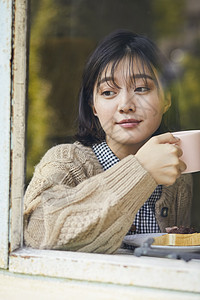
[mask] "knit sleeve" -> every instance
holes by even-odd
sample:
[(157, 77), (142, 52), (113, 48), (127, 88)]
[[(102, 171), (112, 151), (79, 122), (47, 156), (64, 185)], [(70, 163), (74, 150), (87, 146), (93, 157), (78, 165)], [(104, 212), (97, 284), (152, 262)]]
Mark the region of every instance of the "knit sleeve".
[(133, 155), (128, 156), (106, 171), (88, 178), (88, 169), (81, 169), (85, 162), (80, 155), (78, 167), (76, 169), (76, 162), (65, 158), (54, 160), (43, 159), (37, 168), (25, 195), (24, 228), (24, 234), (25, 244), (34, 248), (49, 249), (57, 249), (75, 251), (106, 253), (114, 253), (120, 246), (123, 238), (129, 229), (138, 210), (148, 198), (156, 187), (156, 183), (149, 173), (145, 171)]

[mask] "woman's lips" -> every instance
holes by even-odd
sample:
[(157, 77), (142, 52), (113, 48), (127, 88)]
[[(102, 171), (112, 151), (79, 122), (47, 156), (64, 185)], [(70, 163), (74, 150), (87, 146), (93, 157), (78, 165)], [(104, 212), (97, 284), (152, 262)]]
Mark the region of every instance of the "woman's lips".
[(116, 123), (122, 127), (127, 128), (133, 128), (139, 125), (142, 121), (143, 120), (129, 119), (126, 119), (122, 120), (119, 122)]

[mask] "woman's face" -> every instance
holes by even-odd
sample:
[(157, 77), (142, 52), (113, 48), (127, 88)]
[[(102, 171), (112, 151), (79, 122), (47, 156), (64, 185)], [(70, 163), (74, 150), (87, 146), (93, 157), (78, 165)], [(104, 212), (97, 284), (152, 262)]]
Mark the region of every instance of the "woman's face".
[(107, 70), (103, 72), (98, 85), (95, 85), (93, 96), (93, 113), (97, 116), (104, 131), (105, 131), (107, 144), (116, 155), (121, 158), (131, 153), (135, 154), (140, 147), (147, 141), (158, 128), (161, 122), (163, 114), (170, 107), (170, 100), (165, 99), (162, 88), (157, 86), (149, 71), (137, 62), (134, 67), (134, 79), (129, 77), (129, 63), (128, 59), (124, 59), (119, 64), (115, 70), (114, 76), (114, 80), (117, 86), (113, 84), (111, 73), (111, 65)]

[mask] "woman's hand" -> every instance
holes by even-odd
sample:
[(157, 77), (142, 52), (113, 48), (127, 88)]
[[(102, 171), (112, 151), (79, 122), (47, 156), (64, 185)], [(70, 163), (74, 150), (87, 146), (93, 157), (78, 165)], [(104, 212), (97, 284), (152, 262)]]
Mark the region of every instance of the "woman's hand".
[(135, 156), (141, 164), (153, 177), (158, 184), (167, 185), (167, 186), (172, 185), (181, 174), (186, 168), (185, 163), (179, 159), (182, 154), (182, 150), (178, 147), (177, 142), (178, 144), (179, 139), (175, 138), (171, 133), (166, 133), (161, 135), (153, 137), (141, 147), (138, 151)]

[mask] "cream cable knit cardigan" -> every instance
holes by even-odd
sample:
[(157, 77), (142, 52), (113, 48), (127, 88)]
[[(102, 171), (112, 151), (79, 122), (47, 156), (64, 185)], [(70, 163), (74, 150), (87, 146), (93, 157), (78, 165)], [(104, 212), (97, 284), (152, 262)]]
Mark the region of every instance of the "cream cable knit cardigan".
[[(56, 146), (48, 151), (37, 166), (24, 198), (24, 241), (26, 246), (43, 249), (57, 249), (75, 251), (103, 253), (114, 253), (120, 246), (124, 237), (128, 231), (138, 210), (153, 192), (157, 184), (149, 173), (144, 169), (133, 155), (128, 156), (104, 172), (91, 148), (77, 143)], [(156, 204), (156, 217), (162, 232), (166, 226), (180, 225), (190, 225), (190, 208), (192, 196), (192, 185), (191, 178), (186, 175), (182, 175), (173, 186), (163, 188), (162, 196)], [(168, 208), (168, 216), (162, 216), (162, 208)]]

